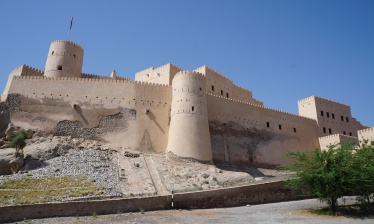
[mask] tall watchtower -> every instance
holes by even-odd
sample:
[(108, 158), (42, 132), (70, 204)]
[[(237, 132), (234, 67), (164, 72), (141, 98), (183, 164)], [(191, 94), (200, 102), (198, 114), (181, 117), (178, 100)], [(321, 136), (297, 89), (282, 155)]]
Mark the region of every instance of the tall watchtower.
[(178, 156), (185, 158), (193, 158), (202, 161), (212, 161), (212, 153), (209, 128), (207, 113), (206, 96), (206, 79), (201, 73), (193, 72), (179, 71), (175, 76), (172, 81), (173, 95), (171, 109), (171, 118), (167, 150)]
[(80, 78), (82, 69), (84, 52), (83, 48), (77, 44), (73, 43), (73, 42), (61, 40), (58, 40), (51, 43), (45, 67), (45, 71), (44, 75), (48, 77), (54, 77), (52, 78), (63, 77), (75, 77)]

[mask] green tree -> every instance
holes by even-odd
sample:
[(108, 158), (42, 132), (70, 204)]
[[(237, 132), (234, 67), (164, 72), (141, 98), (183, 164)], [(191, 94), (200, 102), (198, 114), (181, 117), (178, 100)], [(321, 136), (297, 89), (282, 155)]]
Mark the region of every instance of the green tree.
[(374, 142), (368, 143), (368, 141), (364, 141), (361, 146), (353, 156), (351, 172), (351, 178), (350, 182), (352, 183), (352, 190), (355, 196), (357, 194), (357, 200), (365, 210), (370, 208), (373, 204), (374, 198), (373, 191), (374, 193)]
[(353, 145), (349, 144), (343, 145), (331, 145), (327, 150), (323, 151), (317, 149), (312, 153), (308, 153), (292, 152), (287, 155), (292, 159), (293, 159), (294, 163), (284, 167), (294, 173), (290, 179), (286, 182), (286, 187), (291, 188), (301, 189), (305, 195), (313, 196), (317, 197), (320, 201), (326, 202), (330, 207), (332, 213), (336, 214), (337, 201), (339, 198), (352, 193), (352, 185), (354, 180), (352, 177), (352, 164), (355, 153), (354, 154), (355, 149)]
[(19, 150), (23, 148), (26, 144), (25, 139), (26, 141), (27, 136), (26, 131), (22, 129), (14, 132), (11, 132), (7, 137), (9, 141), (8, 147), (15, 147), (17, 152), (17, 154), (19, 154)]

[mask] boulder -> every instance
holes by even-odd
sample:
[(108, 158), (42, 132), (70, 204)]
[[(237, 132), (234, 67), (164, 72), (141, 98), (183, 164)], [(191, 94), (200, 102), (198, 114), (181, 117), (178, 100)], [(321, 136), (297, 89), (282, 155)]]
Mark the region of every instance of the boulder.
[(18, 171), (23, 165), (23, 158), (17, 157), (17, 153), (15, 148), (6, 148), (4, 149), (0, 149), (0, 175), (6, 175), (18, 172)]
[(31, 170), (44, 166), (44, 163), (42, 161), (33, 159), (29, 159), (31, 160), (26, 160), (26, 164), (19, 170), (22, 171), (22, 172)]
[(71, 145), (64, 143), (52, 141), (47, 141), (38, 143), (26, 146), (23, 150), (24, 158), (28, 160), (32, 159), (44, 161), (51, 159), (55, 157), (60, 156), (65, 154), (72, 148), (73, 148)]
[(9, 123), (10, 123), (10, 117), (8, 109), (5, 107), (0, 107), (0, 136), (3, 136), (4, 135)]

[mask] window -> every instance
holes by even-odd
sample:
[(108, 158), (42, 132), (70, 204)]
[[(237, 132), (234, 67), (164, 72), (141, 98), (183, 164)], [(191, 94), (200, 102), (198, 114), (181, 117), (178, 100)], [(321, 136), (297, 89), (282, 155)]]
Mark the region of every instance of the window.
[(332, 131), (330, 127), (329, 130), (329, 134), (332, 134)]
[(323, 127), (323, 133), (326, 133), (326, 129), (327, 128)]
[(226, 97), (229, 98), (229, 93), (226, 93)]
[(57, 70), (62, 70), (62, 65), (58, 65), (57, 68)]
[(346, 122), (349, 122), (349, 118), (347, 116), (346, 118)]
[(199, 90), (202, 91), (202, 88), (200, 86)]
[(332, 112), (332, 118), (335, 119), (335, 116)]
[(192, 111), (194, 111), (194, 106), (192, 106)]
[(341, 117), (341, 121), (344, 121), (344, 117), (342, 115)]
[(322, 110), (321, 112), (321, 116), (324, 116), (324, 112)]
[(352, 136), (352, 134), (353, 133), (349, 132), (349, 136)]
[(52, 51), (52, 55), (54, 55), (54, 51)]
[(212, 84), (212, 91), (214, 91), (214, 86)]
[(343, 135), (346, 135), (346, 133), (347, 132), (343, 131)]
[(270, 123), (268, 122), (266, 122), (267, 127), (269, 128), (270, 127)]
[(221, 90), (221, 95), (223, 95), (223, 90)]
[(282, 130), (282, 126), (280, 124), (279, 126), (279, 130)]
[(294, 129), (293, 127), (294, 132), (296, 133), (297, 132), (295, 127)]
[(326, 112), (327, 118), (331, 117), (328, 115), (330, 115), (329, 112)]

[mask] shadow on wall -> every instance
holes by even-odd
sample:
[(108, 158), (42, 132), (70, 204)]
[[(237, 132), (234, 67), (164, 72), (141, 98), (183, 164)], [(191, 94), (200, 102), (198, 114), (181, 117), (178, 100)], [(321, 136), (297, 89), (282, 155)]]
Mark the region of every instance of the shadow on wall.
[(156, 117), (152, 112), (150, 109), (146, 109), (146, 113), (150, 119), (154, 122), (161, 131), (164, 135), (165, 133), (165, 132), (158, 122), (157, 123)]
[(209, 121), (209, 127), (210, 131), (212, 148), (213, 156), (213, 161), (219, 163), (224, 163), (229, 164), (233, 163), (238, 164), (245, 166), (254, 166), (256, 163), (255, 151), (256, 152), (260, 145), (268, 144), (275, 135), (265, 130), (259, 130), (253, 127), (251, 128), (247, 128), (235, 122), (222, 123), (222, 122), (214, 120), (215, 121)]
[(86, 125), (88, 125), (88, 122), (84, 116), (82, 110), (79, 105), (75, 104), (73, 106), (74, 111), (78, 114)]

